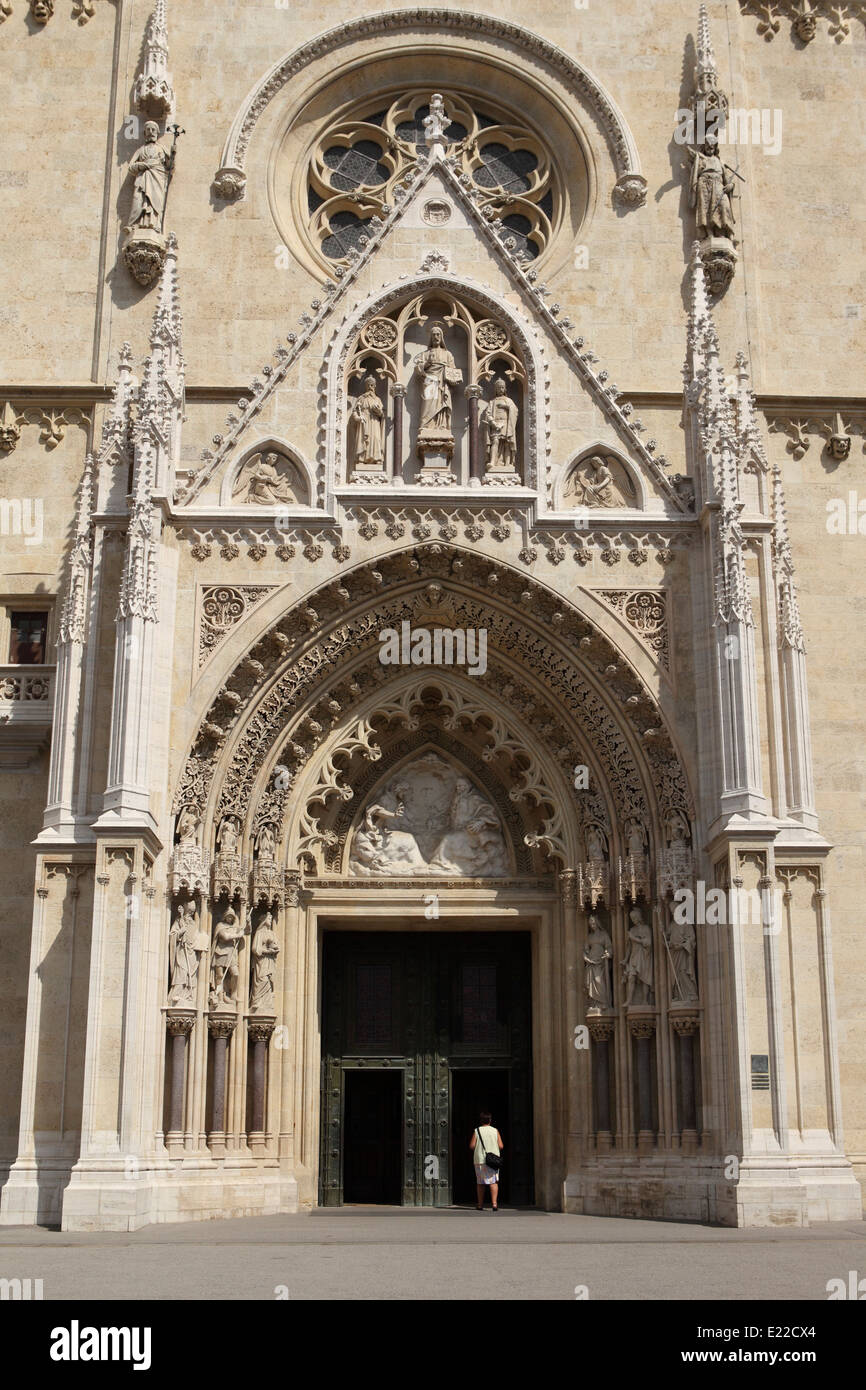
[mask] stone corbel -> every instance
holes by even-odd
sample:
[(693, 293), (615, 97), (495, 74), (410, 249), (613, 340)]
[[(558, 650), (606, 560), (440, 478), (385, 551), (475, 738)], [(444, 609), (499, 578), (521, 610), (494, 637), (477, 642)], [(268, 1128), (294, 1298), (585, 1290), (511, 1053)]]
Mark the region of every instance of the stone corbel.
[(209, 887), (209, 872), (210, 864), (208, 852), (197, 845), (176, 846), (171, 861), (171, 890), (173, 894), (185, 893), (191, 895), (207, 895)]
[(609, 867), (606, 859), (590, 859), (578, 865), (579, 893), (581, 905), (594, 911), (599, 902), (606, 902), (609, 896)]

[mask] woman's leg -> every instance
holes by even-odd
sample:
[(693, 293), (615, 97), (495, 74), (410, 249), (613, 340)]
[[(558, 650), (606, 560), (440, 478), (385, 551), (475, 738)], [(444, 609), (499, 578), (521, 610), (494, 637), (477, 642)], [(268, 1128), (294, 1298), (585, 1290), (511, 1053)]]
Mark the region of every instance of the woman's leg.
[(477, 1183), (477, 1205), (479, 1210), (483, 1210), (484, 1204), (485, 1185), (482, 1183)]
[(490, 1184), (490, 1189), (492, 1206), (495, 1210), (498, 1206), (498, 1189), (499, 1185), (497, 1181)]

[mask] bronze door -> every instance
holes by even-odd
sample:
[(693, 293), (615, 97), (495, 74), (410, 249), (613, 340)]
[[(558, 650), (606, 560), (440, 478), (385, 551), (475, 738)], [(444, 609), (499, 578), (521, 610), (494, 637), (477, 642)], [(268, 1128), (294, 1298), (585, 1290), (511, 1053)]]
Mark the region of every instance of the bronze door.
[(503, 1169), (503, 1200), (522, 1205), (533, 1202), (531, 1065), (530, 942), (528, 933), (365, 933), (328, 931), (325, 935), (323, 958), (323, 1023), (320, 1204), (339, 1205), (347, 1201), (443, 1207), (467, 1199), (474, 1186), (469, 1140), (479, 1104), (493, 1110), (508, 1153)]

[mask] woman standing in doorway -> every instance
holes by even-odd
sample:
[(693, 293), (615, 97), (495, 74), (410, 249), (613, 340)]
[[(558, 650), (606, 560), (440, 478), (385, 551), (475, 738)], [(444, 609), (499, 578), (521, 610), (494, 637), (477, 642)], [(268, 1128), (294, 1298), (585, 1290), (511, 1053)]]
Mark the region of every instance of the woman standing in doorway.
[(485, 1188), (490, 1187), (492, 1211), (498, 1211), (499, 1173), (499, 1165), (491, 1166), (486, 1160), (491, 1156), (498, 1159), (504, 1151), (504, 1145), (499, 1131), (493, 1126), (491, 1113), (483, 1110), (480, 1114), (480, 1123), (474, 1132), (470, 1143), (475, 1169), (477, 1192), (477, 1210), (483, 1210)]

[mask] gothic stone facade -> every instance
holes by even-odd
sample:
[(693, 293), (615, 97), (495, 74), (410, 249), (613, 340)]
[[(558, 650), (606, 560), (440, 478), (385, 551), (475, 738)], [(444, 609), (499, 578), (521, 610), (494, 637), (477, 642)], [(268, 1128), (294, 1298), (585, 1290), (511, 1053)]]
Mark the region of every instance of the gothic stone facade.
[[(325, 931), (530, 932), (535, 1201), (546, 1209), (753, 1224), (847, 1220), (859, 1214), (866, 1147), (863, 939), (862, 545), (856, 495), (866, 442), (861, 291), (863, 6), (713, 1), (538, 6), (527, 29), (524, 5), (426, 7), (174, 0), (2, 1), (0, 55), (8, 102), (0, 183), (5, 281), (0, 387), (3, 601), (0, 750), (4, 874), (0, 1011), (0, 1220), (87, 1229), (308, 1208), (321, 1199), (322, 942)], [(487, 644), (476, 660), (423, 665), (423, 631)], [(436, 1202), (424, 1169), (405, 1200)], [(418, 642), (415, 662), (396, 659), (405, 633)]]

